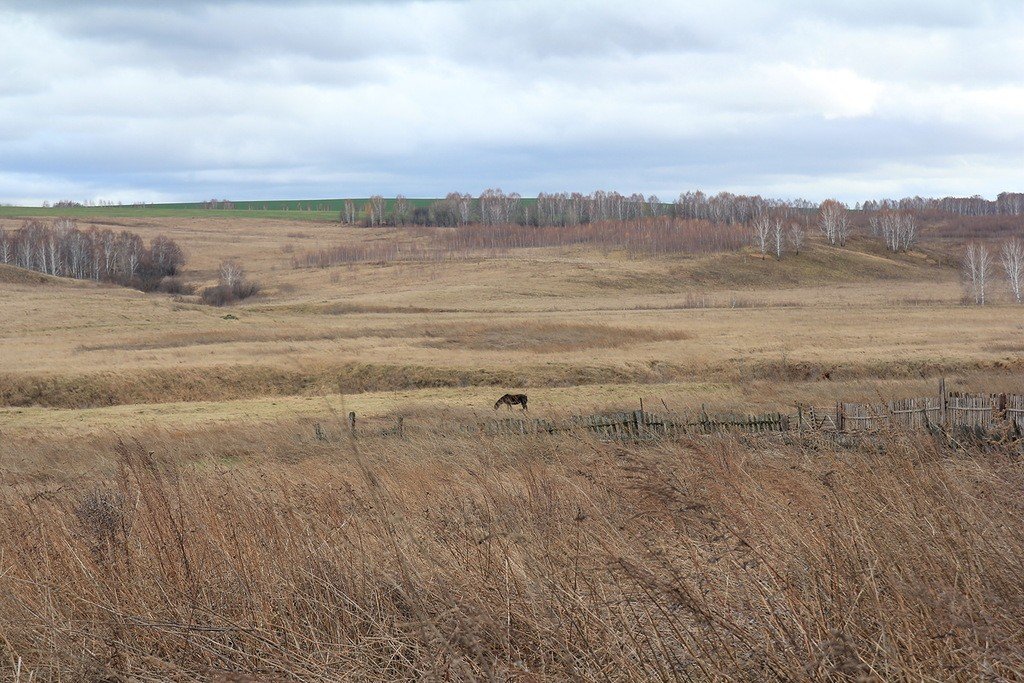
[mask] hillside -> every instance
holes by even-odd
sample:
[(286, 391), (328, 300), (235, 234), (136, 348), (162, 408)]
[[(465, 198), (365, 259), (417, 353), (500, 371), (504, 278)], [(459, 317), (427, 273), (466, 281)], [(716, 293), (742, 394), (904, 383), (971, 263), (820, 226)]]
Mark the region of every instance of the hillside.
[(0, 284), (19, 285), (48, 285), (59, 284), (62, 280), (44, 274), (10, 265), (0, 264)]

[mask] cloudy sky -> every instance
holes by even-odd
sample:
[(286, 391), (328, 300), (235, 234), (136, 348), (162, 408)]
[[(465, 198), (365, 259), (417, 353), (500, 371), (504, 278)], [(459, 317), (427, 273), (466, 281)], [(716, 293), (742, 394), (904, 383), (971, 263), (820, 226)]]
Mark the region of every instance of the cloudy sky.
[(137, 201), (365, 196), (371, 193), (435, 196), (453, 190), (477, 193), (490, 186), (531, 196), (539, 191), (613, 189), (673, 198), (682, 190), (731, 191), (808, 199), (994, 193), (1024, 188), (1024, 2), (1018, 0), (762, 0), (577, 2), (572, 0), (367, 2), (0, 2), (0, 202), (29, 203), (62, 198)]

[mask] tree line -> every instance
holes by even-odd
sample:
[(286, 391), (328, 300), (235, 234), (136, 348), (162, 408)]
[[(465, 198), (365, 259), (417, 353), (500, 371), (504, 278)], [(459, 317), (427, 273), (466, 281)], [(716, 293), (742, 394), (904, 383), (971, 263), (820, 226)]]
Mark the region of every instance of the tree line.
[(660, 215), (640, 221), (606, 221), (566, 226), (530, 226), (514, 224), (485, 225), (481, 223), (473, 223), (450, 228), (413, 228), (405, 238), (366, 241), (355, 244), (342, 244), (303, 252), (292, 257), (293, 268), (322, 267), (365, 262), (428, 261), (444, 261), (483, 256), (503, 256), (516, 249), (553, 247), (564, 248), (584, 246), (606, 251), (621, 250), (630, 256), (645, 256), (661, 254), (701, 254), (739, 250), (748, 243), (746, 226), (716, 224), (705, 220), (677, 219)]
[[(381, 195), (374, 195), (360, 205), (353, 199), (345, 200), (339, 219), (353, 225), (361, 219), (364, 225), (376, 227), (415, 225), (438, 227), (454, 227), (476, 223), (487, 225), (569, 226), (607, 221), (629, 221), (662, 216), (703, 220), (726, 224), (752, 224), (759, 216), (778, 211), (812, 213), (824, 206), (802, 199), (778, 199), (724, 192), (709, 195), (699, 191), (683, 192), (673, 201), (663, 201), (654, 195), (630, 194), (600, 190), (587, 194), (575, 192), (541, 193), (534, 199), (526, 200), (517, 193), (506, 193), (499, 189), (488, 189), (476, 197), (469, 194), (453, 192), (424, 206), (415, 205), (401, 194), (389, 201)], [(871, 200), (853, 205), (853, 210), (871, 214), (903, 215), (935, 213), (963, 216), (1024, 216), (1024, 193), (1002, 192), (992, 201), (979, 196), (933, 198), (913, 197)], [(893, 236), (902, 229), (897, 226), (885, 226), (895, 228), (887, 234)]]
[(109, 229), (79, 229), (74, 219), (58, 218), (49, 226), (37, 220), (26, 220), (18, 230), (8, 231), (0, 226), (0, 263), (16, 266), (54, 276), (112, 282), (146, 291), (156, 290), (165, 278), (176, 276), (186, 261), (184, 252), (173, 240), (162, 235), (154, 237), (147, 245), (138, 234), (127, 231), (115, 232)]
[(526, 200), (516, 192), (507, 193), (499, 189), (487, 189), (476, 197), (469, 194), (453, 192), (426, 205), (415, 205), (401, 194), (389, 201), (381, 195), (374, 195), (359, 205), (352, 198), (344, 201), (339, 217), (343, 223), (355, 224), (361, 220), (364, 225), (372, 227), (417, 225), (431, 227), (456, 227), (474, 224), (491, 225), (516, 225), (540, 227), (585, 225), (610, 221), (622, 222), (664, 217), (700, 220), (728, 224), (746, 224), (765, 211), (775, 208), (813, 209), (815, 205), (804, 200), (784, 201), (724, 192), (713, 195), (696, 192), (683, 193), (674, 201), (665, 202), (654, 195), (645, 196), (639, 193), (625, 195), (618, 192), (601, 190), (586, 194), (576, 192), (540, 193), (535, 199)]
[(858, 207), (865, 211), (891, 211), (896, 210), (922, 212), (932, 212), (962, 216), (975, 216), (998, 215), (1019, 216), (1024, 215), (1024, 192), (1000, 192), (994, 200), (988, 200), (978, 195), (963, 197), (924, 198), (919, 196), (897, 199), (867, 200)]

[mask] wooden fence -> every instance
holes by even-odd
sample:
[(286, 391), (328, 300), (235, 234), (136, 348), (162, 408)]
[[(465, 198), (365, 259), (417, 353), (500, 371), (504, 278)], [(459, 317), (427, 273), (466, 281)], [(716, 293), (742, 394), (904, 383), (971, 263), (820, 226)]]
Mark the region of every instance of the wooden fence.
[[(869, 432), (894, 427), (917, 429), (967, 429), (985, 431), (1008, 427), (1024, 436), (1024, 394), (977, 394), (946, 392), (944, 379), (937, 395), (873, 403), (837, 402), (833, 408), (798, 406), (795, 416), (783, 413), (710, 415), (703, 406), (698, 414), (687, 416), (659, 414), (643, 410), (575, 416), (560, 424), (548, 419), (513, 417), (456, 426), (462, 432), (493, 436), (549, 434), (577, 430), (585, 431), (608, 439), (640, 439), (697, 434), (728, 432), (758, 433), (762, 432), (817, 431), (840, 433)], [(383, 436), (405, 436), (405, 429), (400, 416), (395, 426), (376, 431)], [(352, 435), (356, 435), (356, 415), (349, 413), (346, 427)], [(315, 438), (327, 441), (328, 435), (318, 422), (315, 426)]]
[[(837, 403), (830, 425), (827, 420), (816, 422), (812, 417), (805, 423), (801, 418), (799, 427), (832, 429), (841, 432), (870, 431), (889, 426), (898, 426), (910, 428), (966, 428), (978, 430), (988, 430), (1002, 426), (1011, 426), (1019, 433), (1024, 433), (1024, 395), (1010, 394), (975, 394), (946, 391), (944, 379), (936, 396), (910, 398), (882, 403)], [(812, 407), (805, 412), (813, 416), (815, 412)]]
[[(491, 435), (520, 435), (580, 430), (586, 431), (608, 438), (625, 438), (632, 439), (674, 435), (736, 431), (753, 432), (784, 431), (789, 430), (790, 416), (778, 412), (761, 415), (738, 415), (710, 416), (704, 411), (690, 420), (639, 410), (638, 411), (576, 416), (561, 425), (549, 420), (535, 419), (530, 420), (512, 418), (488, 421), (476, 425), (475, 430)], [(468, 426), (465, 431), (474, 431), (474, 427)]]

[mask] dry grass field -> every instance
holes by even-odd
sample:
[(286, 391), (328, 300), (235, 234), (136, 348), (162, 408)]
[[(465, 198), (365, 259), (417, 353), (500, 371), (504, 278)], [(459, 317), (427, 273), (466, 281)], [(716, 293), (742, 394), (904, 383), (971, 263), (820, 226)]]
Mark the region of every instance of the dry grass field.
[[(941, 376), (952, 390), (1024, 391), (1024, 317), (1011, 302), (964, 307), (954, 252), (942, 241), (896, 257), (863, 238), (840, 250), (820, 243), (780, 261), (747, 253), (636, 258), (577, 246), (311, 268), (293, 268), (293, 255), (334, 245), (429, 241), (429, 231), (348, 227), (325, 222), (235, 218), (108, 217), (96, 225), (173, 238), (187, 251), (186, 282), (213, 285), (222, 259), (238, 259), (261, 295), (229, 307), (205, 306), (196, 298), (48, 277), (0, 265), (0, 593), (0, 675), (17, 680), (649, 680), (1010, 680), (1024, 676), (1022, 469), (1013, 445), (946, 444), (906, 433), (848, 445), (784, 437), (697, 438), (651, 446), (600, 443), (582, 436), (480, 439), (455, 427), (493, 416), (492, 403), (506, 391), (529, 393), (531, 416), (548, 419), (645, 403), (671, 410), (773, 410), (933, 393)], [(400, 415), (411, 430), (405, 439), (372, 436)], [(367, 436), (343, 438), (343, 415), (356, 411)], [(328, 425), (329, 441), (313, 439), (313, 422)]]

